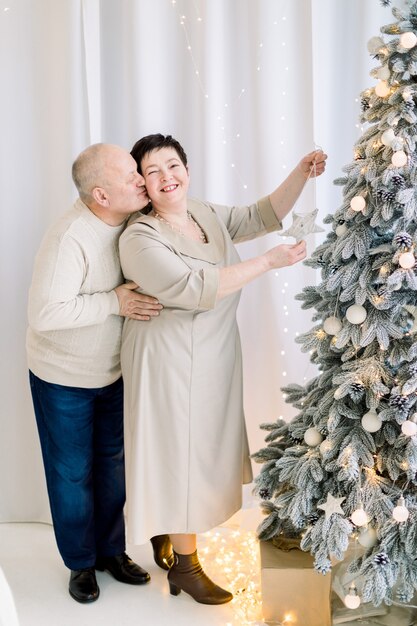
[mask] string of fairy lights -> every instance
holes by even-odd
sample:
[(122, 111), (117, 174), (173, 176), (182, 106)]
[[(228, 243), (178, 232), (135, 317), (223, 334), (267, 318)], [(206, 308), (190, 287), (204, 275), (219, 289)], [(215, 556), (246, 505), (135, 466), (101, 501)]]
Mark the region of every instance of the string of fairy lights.
[[(238, 129), (234, 132), (230, 128), (230, 122), (226, 115), (236, 110), (250, 91), (245, 85), (239, 88), (231, 102), (223, 102), (216, 112), (210, 103), (213, 99), (207, 88), (204, 74), (199, 65), (196, 52), (193, 47), (192, 43), (195, 38), (194, 28), (202, 40), (201, 28), (205, 25), (199, 3), (194, 0), (190, 3), (179, 0), (167, 0), (175, 14), (177, 23), (183, 32), (184, 45), (190, 61), (190, 67), (197, 85), (201, 98), (201, 105), (209, 116), (214, 117), (218, 125), (221, 146), (233, 144), (233, 150), (238, 154), (240, 150), (239, 141), (245, 133), (245, 129)], [(253, 59), (253, 67), (258, 74), (264, 71), (264, 59), (266, 55), (271, 55), (270, 41), (274, 46), (273, 50), (276, 55), (276, 41), (278, 36), (279, 44), (282, 49), (281, 58), (280, 95), (285, 99), (289, 92), (289, 78), (292, 74), (287, 52), (286, 29), (287, 17), (286, 12), (288, 0), (283, 4), (277, 5), (269, 22), (265, 23), (265, 35), (253, 44), (256, 53)], [(287, 317), (289, 324), (280, 329), (284, 336), (291, 336), (293, 322), (290, 318), (291, 303), (294, 295), (289, 287), (289, 283), (286, 279), (280, 289), (281, 296), (279, 305), (285, 320)], [(230, 169), (241, 187), (245, 190), (249, 190), (249, 185), (235, 159), (230, 162)], [(288, 143), (287, 136), (287, 117), (282, 110), (277, 116), (281, 123), (279, 144), (282, 148)], [(289, 374), (285, 366), (280, 373), (283, 384)], [(279, 356), (287, 356), (287, 350), (278, 348)], [(284, 172), (289, 168), (285, 160), (280, 165)], [(276, 279), (281, 279), (284, 272), (277, 272), (273, 274)], [(303, 379), (307, 381), (307, 372), (312, 366), (308, 363)], [(295, 330), (293, 336), (297, 338), (300, 334), (300, 330)], [(314, 194), (316, 198), (316, 183), (314, 179)], [(191, 6), (191, 12), (183, 8)], [(285, 393), (280, 396), (285, 402)], [(282, 358), (283, 363), (287, 362)]]

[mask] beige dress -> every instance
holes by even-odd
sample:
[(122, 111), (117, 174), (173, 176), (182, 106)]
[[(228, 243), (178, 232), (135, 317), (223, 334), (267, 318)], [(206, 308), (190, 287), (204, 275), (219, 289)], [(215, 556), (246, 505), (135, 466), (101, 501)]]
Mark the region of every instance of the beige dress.
[(250, 207), (223, 207), (189, 199), (188, 209), (206, 234), (208, 243), (193, 241), (172, 230), (168, 225), (151, 216), (141, 216), (128, 226), (120, 238), (120, 254), (123, 273), (126, 279), (135, 281), (143, 292), (157, 297), (164, 307), (159, 316), (148, 322), (126, 320), (123, 331), (121, 361), (125, 387), (125, 426), (127, 493), (127, 527), (129, 543), (142, 544), (155, 534), (204, 532), (222, 523), (241, 507), (241, 484), (252, 481), (252, 476), (243, 407), (241, 347), (236, 319), (239, 291), (216, 302), (219, 269), (240, 262), (233, 243), (250, 239), (281, 227), (273, 212), (269, 199), (265, 198)]

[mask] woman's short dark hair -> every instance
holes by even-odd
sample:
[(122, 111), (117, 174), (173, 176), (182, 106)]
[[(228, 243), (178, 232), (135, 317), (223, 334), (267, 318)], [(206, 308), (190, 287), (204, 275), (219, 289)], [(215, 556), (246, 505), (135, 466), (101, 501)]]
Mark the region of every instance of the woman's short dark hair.
[(173, 148), (177, 153), (184, 166), (187, 167), (187, 156), (181, 144), (170, 135), (154, 134), (143, 137), (135, 143), (130, 153), (137, 163), (137, 169), (140, 174), (142, 174), (141, 163), (142, 159), (149, 153), (153, 151), (168, 147)]

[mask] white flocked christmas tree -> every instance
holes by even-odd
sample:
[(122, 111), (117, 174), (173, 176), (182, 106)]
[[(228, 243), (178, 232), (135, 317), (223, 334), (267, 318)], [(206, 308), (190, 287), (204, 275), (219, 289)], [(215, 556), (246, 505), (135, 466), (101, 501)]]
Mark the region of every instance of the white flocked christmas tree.
[[(361, 123), (365, 129), (354, 147), (354, 157), (336, 184), (343, 186), (342, 206), (325, 219), (331, 230), (306, 264), (321, 271), (320, 284), (306, 287), (298, 297), (304, 309), (314, 309), (313, 320), (317, 325), (297, 339), (318, 369), (318, 375), (304, 385), (293, 384), (284, 389), (287, 401), (299, 411), (289, 424), (282, 420), (260, 426), (267, 431), (266, 446), (253, 456), (262, 466), (255, 488), (261, 498), (265, 518), (258, 529), (261, 540), (280, 536), (301, 537), (301, 548), (315, 555), (315, 568), (324, 574), (332, 568), (332, 560), (343, 560), (347, 549), (355, 541), (361, 548), (348, 567), (362, 582), (361, 601), (376, 604), (397, 602), (410, 603), (417, 587), (417, 191), (417, 1), (404, 8), (391, 8), (395, 22), (381, 28), (381, 36), (373, 37), (367, 46), (377, 65), (370, 74), (376, 83), (361, 94)], [(355, 585), (348, 592), (347, 605), (357, 606)]]

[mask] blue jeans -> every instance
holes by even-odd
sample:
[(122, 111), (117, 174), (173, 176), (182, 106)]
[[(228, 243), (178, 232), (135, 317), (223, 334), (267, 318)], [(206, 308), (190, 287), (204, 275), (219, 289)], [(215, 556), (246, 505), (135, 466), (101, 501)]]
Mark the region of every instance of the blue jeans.
[(29, 371), (31, 390), (41, 445), (50, 505), (58, 549), (67, 567), (74, 570), (94, 566), (96, 558), (121, 554), (125, 549), (125, 532), (123, 510), (125, 499), (125, 482), (123, 432), (123, 384), (121, 379), (106, 387), (89, 389), (65, 386), (45, 382)]

